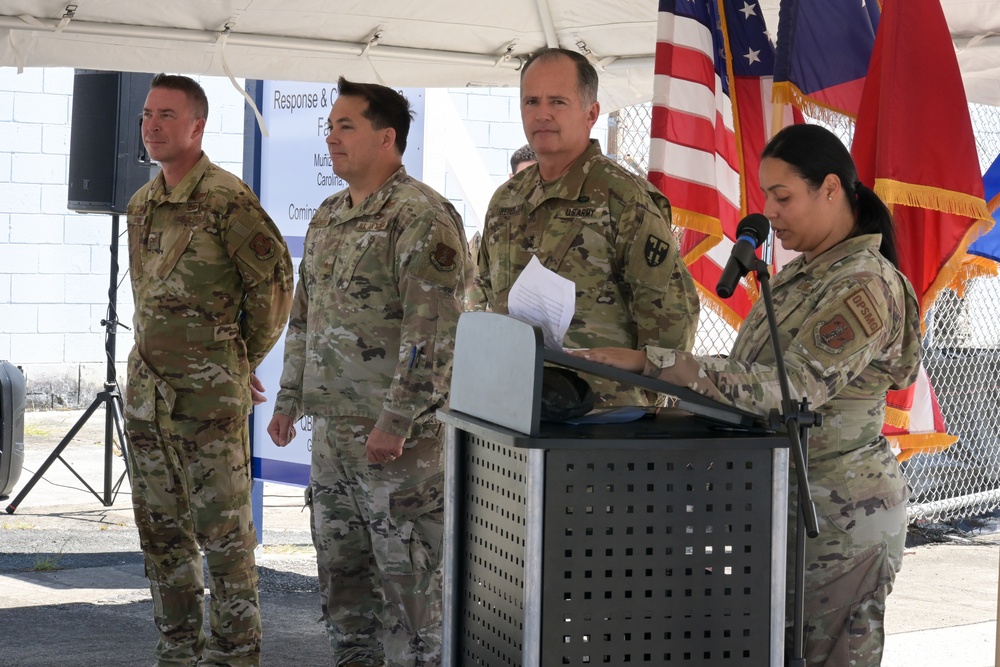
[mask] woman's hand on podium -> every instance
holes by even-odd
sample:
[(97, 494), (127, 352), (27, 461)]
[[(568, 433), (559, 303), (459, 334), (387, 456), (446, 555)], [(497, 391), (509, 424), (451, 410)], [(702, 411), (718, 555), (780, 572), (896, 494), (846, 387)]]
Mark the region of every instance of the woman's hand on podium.
[(612, 347), (602, 347), (583, 350), (565, 350), (571, 355), (631, 372), (640, 373), (644, 370), (646, 363), (646, 351)]

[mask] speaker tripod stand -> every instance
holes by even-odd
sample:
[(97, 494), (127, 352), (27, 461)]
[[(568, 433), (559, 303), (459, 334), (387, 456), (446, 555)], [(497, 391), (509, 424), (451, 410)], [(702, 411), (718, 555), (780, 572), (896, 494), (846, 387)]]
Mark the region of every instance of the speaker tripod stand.
[[(106, 377), (103, 390), (97, 393), (95, 399), (76, 423), (63, 438), (46, 460), (6, 509), (8, 514), (13, 514), (27, 495), (56, 460), (61, 461), (105, 507), (112, 505), (129, 470), (128, 461), (128, 444), (124, 429), (123, 400), (116, 381), (115, 359), (117, 326), (121, 326), (117, 319), (118, 241), (119, 227), (119, 214), (112, 214), (112, 238), (110, 246), (111, 259), (108, 316), (100, 322), (105, 327)], [(105, 411), (104, 465), (103, 494), (97, 491), (62, 457), (62, 453), (83, 426), (102, 406)], [(114, 437), (117, 433), (125, 468), (117, 480), (113, 482)]]

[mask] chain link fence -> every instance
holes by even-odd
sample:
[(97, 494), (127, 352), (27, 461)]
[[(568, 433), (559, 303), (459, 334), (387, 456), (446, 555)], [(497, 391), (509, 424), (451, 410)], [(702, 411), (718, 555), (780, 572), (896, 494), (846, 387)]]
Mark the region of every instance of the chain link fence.
[[(959, 440), (941, 453), (916, 455), (902, 464), (913, 491), (907, 513), (911, 522), (939, 522), (968, 519), (996, 512), (1000, 507), (1000, 277), (972, 279), (961, 294), (950, 290), (943, 292), (927, 315), (924, 363), (950, 433)], [(623, 166), (644, 177), (648, 166), (651, 105), (645, 104), (623, 109), (609, 116), (607, 150)], [(1000, 152), (1000, 107), (969, 105), (982, 172), (986, 170)], [(704, 307), (694, 350), (699, 354), (727, 354), (736, 331)], [(853, 135), (853, 124), (845, 119), (840, 125), (828, 126), (849, 145)]]

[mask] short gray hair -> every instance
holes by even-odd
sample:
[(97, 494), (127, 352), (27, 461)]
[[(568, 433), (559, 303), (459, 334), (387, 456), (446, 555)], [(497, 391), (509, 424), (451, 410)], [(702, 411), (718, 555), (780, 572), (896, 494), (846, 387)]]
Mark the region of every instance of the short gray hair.
[(530, 55), (521, 70), (520, 77), (521, 85), (529, 67), (537, 61), (545, 62), (556, 60), (561, 57), (569, 58), (577, 67), (577, 85), (581, 100), (585, 105), (589, 105), (597, 101), (599, 79), (596, 69), (585, 56), (577, 52), (560, 48), (541, 48)]

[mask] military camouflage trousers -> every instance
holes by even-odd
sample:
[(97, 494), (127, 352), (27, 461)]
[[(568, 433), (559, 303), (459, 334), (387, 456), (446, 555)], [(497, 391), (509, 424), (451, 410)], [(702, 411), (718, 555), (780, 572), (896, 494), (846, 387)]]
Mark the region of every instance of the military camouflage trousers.
[(390, 464), (374, 465), (367, 462), (365, 444), (375, 420), (352, 417), (314, 419), (310, 486), (313, 540), (316, 548), (322, 611), (337, 665), (351, 664), (407, 667), (441, 664), (441, 565), (443, 541), (443, 448), (438, 425), (431, 436), (407, 440), (402, 456)]
[[(161, 400), (156, 401), (156, 421), (128, 420), (133, 507), (153, 599), (154, 619), (161, 636), (155, 650), (158, 667), (249, 667), (260, 665), (261, 627), (257, 572), (254, 555), (257, 540), (251, 512), (248, 426), (246, 417), (205, 421), (172, 419)], [(201, 549), (204, 553), (209, 573), (211, 635), (206, 638), (203, 628), (204, 612), (204, 574)]]
[[(885, 639), (884, 626), (886, 597), (891, 591), (895, 576), (901, 567), (906, 534), (906, 502), (899, 502), (890, 507), (862, 507), (833, 516), (818, 516), (819, 536), (814, 539), (806, 538), (804, 616), (804, 655), (807, 667), (878, 667), (881, 663)], [(790, 517), (789, 536), (787, 618), (790, 625), (793, 611), (794, 539), (795, 528), (794, 515)], [(787, 633), (786, 658), (792, 654), (792, 633)]]

